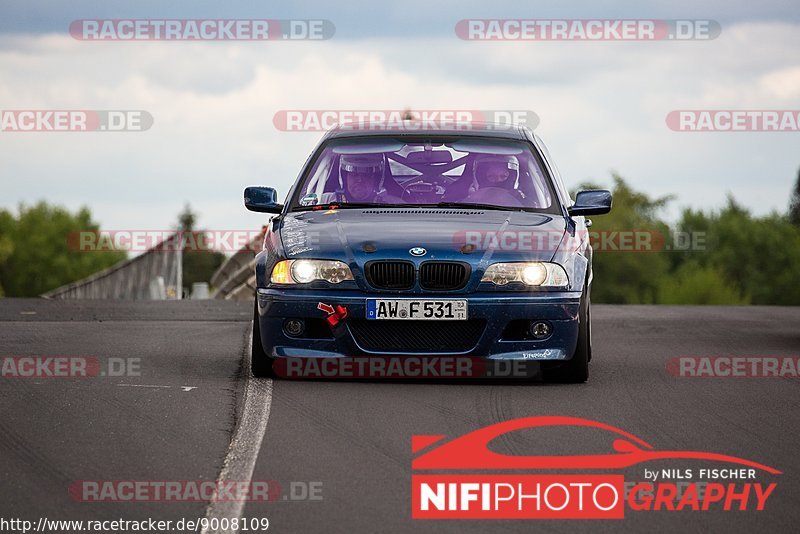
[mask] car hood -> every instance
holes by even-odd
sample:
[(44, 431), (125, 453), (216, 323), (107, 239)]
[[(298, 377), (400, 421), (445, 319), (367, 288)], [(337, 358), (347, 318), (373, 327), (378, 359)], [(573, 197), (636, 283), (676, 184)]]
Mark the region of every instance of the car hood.
[[(281, 241), (287, 258), (301, 258), (335, 259), (361, 265), (367, 261), (379, 259), (432, 260), (451, 260), (487, 264), (491, 261), (551, 261), (564, 235), (566, 222), (563, 216), (534, 213), (486, 210), (399, 208), (377, 209), (342, 209), (311, 211), (287, 214), (281, 222)], [(426, 251), (424, 255), (416, 258), (409, 251), (415, 247), (422, 247)]]

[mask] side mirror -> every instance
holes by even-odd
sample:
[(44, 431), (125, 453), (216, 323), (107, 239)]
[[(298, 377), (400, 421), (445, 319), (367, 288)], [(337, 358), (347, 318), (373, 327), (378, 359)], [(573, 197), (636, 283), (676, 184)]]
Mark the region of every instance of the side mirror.
[(585, 190), (577, 193), (575, 202), (568, 210), (569, 214), (573, 216), (599, 215), (608, 213), (612, 207), (612, 195), (610, 191), (606, 190)]
[(281, 213), (283, 209), (283, 205), (277, 202), (277, 193), (275, 189), (269, 187), (257, 186), (251, 186), (244, 189), (244, 202), (245, 206), (248, 210), (256, 212), (273, 213), (277, 214)]

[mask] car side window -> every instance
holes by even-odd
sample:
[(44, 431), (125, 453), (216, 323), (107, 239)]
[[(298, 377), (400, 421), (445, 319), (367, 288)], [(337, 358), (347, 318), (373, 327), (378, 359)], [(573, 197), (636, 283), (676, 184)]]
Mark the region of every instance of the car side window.
[(538, 166), (533, 159), (528, 159), (528, 170), (533, 183), (532, 200), (531, 205), (541, 208), (547, 208), (552, 204), (552, 200), (550, 190), (546, 185), (544, 176)]
[(547, 147), (539, 136), (534, 136), (537, 144), (538, 144), (543, 155), (549, 164), (554, 174), (553, 178), (554, 186), (558, 189), (559, 195), (563, 198), (566, 203), (571, 204), (572, 200), (563, 182), (563, 180), (557, 167), (551, 156)]
[(326, 202), (323, 198), (325, 193), (330, 188), (326, 187), (331, 171), (331, 158), (323, 157), (318, 160), (315, 170), (307, 181), (304, 190), (300, 192), (300, 204), (306, 206), (316, 205)]

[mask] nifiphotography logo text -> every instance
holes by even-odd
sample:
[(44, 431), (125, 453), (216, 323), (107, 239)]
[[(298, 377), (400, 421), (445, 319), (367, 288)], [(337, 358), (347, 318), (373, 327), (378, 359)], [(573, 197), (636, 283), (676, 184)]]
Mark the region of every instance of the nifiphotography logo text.
[[(764, 511), (777, 486), (771, 478), (782, 473), (774, 468), (749, 460), (718, 453), (681, 450), (659, 450), (633, 435), (612, 426), (582, 418), (558, 416), (538, 416), (507, 421), (488, 426), (450, 440), (441, 435), (412, 436), (412, 452), (419, 453), (412, 462), (412, 518), (417, 519), (624, 519), (626, 511)], [(601, 433), (613, 439), (613, 449), (608, 454), (515, 456), (498, 453), (488, 447), (489, 442), (507, 433), (525, 429), (535, 429), (545, 432), (567, 427)], [(642, 463), (683, 465), (688, 461), (701, 467), (638, 468)], [(637, 480), (625, 480), (626, 474), (632, 472)], [(546, 469), (547, 474), (536, 473)]]

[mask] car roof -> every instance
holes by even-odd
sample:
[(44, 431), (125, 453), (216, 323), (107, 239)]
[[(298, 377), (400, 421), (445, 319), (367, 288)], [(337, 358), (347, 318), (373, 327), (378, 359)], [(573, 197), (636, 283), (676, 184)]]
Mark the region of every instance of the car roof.
[[(451, 127), (439, 127), (427, 125), (416, 129), (410, 121), (406, 121), (402, 123), (382, 121), (380, 122), (362, 122), (357, 125), (347, 124), (336, 125), (323, 136), (323, 140), (336, 138), (380, 136), (417, 136), (422, 135), (445, 136), (452, 135), (470, 137), (490, 137), (520, 140), (530, 139), (526, 136), (526, 127), (522, 126), (488, 122), (469, 122), (469, 129), (455, 125)], [(407, 126), (405, 122), (410, 122)]]

